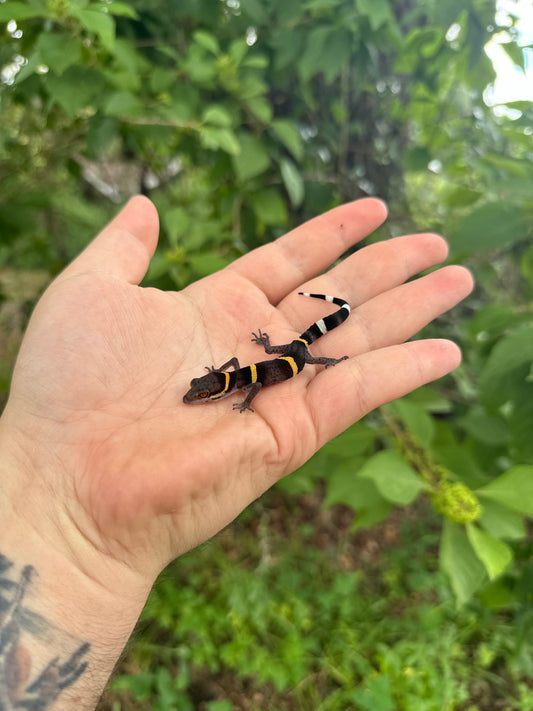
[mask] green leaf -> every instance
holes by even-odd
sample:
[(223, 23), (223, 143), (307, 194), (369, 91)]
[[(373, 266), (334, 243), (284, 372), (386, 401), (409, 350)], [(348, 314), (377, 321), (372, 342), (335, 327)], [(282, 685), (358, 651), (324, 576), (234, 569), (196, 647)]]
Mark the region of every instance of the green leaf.
[(438, 463), (454, 473), (460, 480), (470, 488), (474, 489), (487, 483), (487, 477), (478, 460), (471, 451), (464, 446), (454, 442), (446, 442), (443, 444), (436, 442), (432, 447), (432, 451)]
[(156, 94), (167, 90), (176, 85), (177, 78), (177, 74), (175, 69), (169, 69), (161, 67), (154, 67), (150, 73), (149, 81), (150, 87)]
[(294, 124), (294, 123), (288, 120), (276, 119), (271, 124), (272, 131), (285, 147), (292, 153), (295, 158), (299, 161), (303, 158), (304, 151), (302, 138), (300, 133)]
[(356, 514), (355, 522), (351, 525), (352, 530), (359, 530), (373, 525), (383, 520), (392, 509), (392, 505), (384, 499), (372, 480), (361, 478), (355, 473), (359, 464), (363, 462), (362, 458), (358, 457), (341, 463), (326, 478), (326, 495), (323, 507), (327, 508), (338, 503), (348, 506), (354, 510)]
[(445, 519), (441, 540), (440, 553), (440, 567), (448, 576), (459, 606), (465, 604), (487, 579), (486, 571), (471, 545), (463, 527)]
[[(219, 701), (213, 701), (207, 702), (206, 711), (233, 711), (234, 708), (232, 702), (228, 700), (223, 700)], [(249, 0), (246, 1), (249, 2)]]
[(296, 494), (310, 494), (316, 491), (317, 480), (325, 477), (331, 469), (331, 464), (329, 458), (321, 449), (309, 460), (305, 464), (290, 475), (283, 478), (277, 482), (276, 487), (287, 493)]
[(272, 117), (272, 107), (268, 99), (261, 96), (257, 96), (246, 101), (247, 108), (261, 121), (266, 124), (270, 124)]
[(496, 407), (510, 400), (525, 385), (530, 366), (533, 361), (533, 328), (523, 328), (500, 340), (491, 351), (489, 358), (479, 377), (479, 386), (481, 399), (489, 407)]
[(425, 484), (399, 453), (392, 451), (383, 451), (376, 454), (368, 460), (358, 472), (359, 477), (372, 480), (380, 493), (386, 500), (398, 505), (406, 505), (412, 502), (425, 487)]
[(253, 23), (259, 25), (264, 23), (268, 18), (267, 9), (269, 9), (268, 4), (265, 8), (265, 4), (259, 0), (246, 0), (241, 6), (241, 10), (245, 16), (249, 17)]
[(138, 19), (138, 12), (129, 4), (115, 0), (111, 2), (106, 2), (99, 4), (92, 4), (91, 7), (101, 9), (114, 15), (127, 17), (131, 19)]
[(486, 34), (484, 24), (477, 12), (472, 9), (468, 13), (468, 18), (466, 42), (468, 49), (468, 67), (471, 71), (479, 64), (482, 59), (486, 59), (484, 51), (484, 46), (486, 42)]
[(288, 220), (288, 215), (285, 202), (278, 191), (272, 187), (256, 192), (251, 196), (250, 201), (253, 210), (260, 222), (266, 225), (285, 225)]
[(281, 28), (272, 39), (272, 44), (275, 51), (273, 62), (275, 70), (281, 70), (293, 64), (301, 55), (306, 36), (306, 32), (301, 28), (296, 26), (285, 29)]
[(349, 63), (354, 39), (352, 34), (349, 30), (344, 30), (331, 35), (327, 38), (324, 50), (322, 68), (326, 82), (330, 84), (337, 78), (342, 71)]
[(491, 580), (498, 576), (507, 568), (513, 557), (512, 552), (509, 546), (503, 542), (484, 532), (471, 523), (466, 528), (468, 538), (477, 556), (484, 566)]
[(468, 331), (471, 337), (478, 341), (484, 342), (491, 341), (505, 334), (509, 334), (510, 329), (518, 325), (531, 322), (531, 313), (520, 313), (511, 305), (493, 303), (478, 308), (468, 324)]
[(206, 50), (217, 56), (220, 54), (220, 47), (217, 38), (212, 34), (203, 30), (197, 30), (193, 35), (194, 41)]
[(340, 458), (353, 460), (354, 455), (361, 454), (365, 454), (370, 451), (379, 436), (378, 432), (373, 428), (367, 426), (362, 420), (347, 429), (343, 433), (324, 445), (321, 451)]
[(266, 69), (269, 65), (269, 60), (267, 56), (263, 54), (254, 54), (250, 55), (247, 55), (241, 65), (243, 67), (259, 69)]
[(493, 582), (489, 584), (479, 593), (478, 597), (482, 605), (489, 610), (494, 609), (505, 608), (509, 609), (515, 607), (517, 600), (516, 590), (513, 589), (513, 583), (507, 578), (510, 576), (504, 576), (497, 579)]
[(213, 150), (221, 149), (230, 155), (236, 156), (240, 153), (241, 147), (234, 132), (228, 129), (214, 126), (205, 126), (200, 129), (200, 139), (203, 146), (208, 149)]
[(398, 707), (393, 694), (391, 678), (388, 674), (381, 674), (381, 675), (370, 677), (366, 682), (363, 688), (358, 688), (354, 689), (351, 695), (351, 701), (353, 701), (358, 711), (395, 711)]
[(235, 171), (239, 180), (245, 182), (265, 172), (270, 167), (270, 156), (266, 145), (257, 137), (246, 134), (242, 134), (239, 138), (241, 149), (240, 153), (232, 158)]
[(431, 160), (431, 155), (426, 147), (418, 146), (413, 146), (407, 150), (404, 156), (404, 164), (408, 171), (427, 171), (427, 167)]
[(488, 446), (499, 446), (505, 444), (509, 438), (509, 429), (507, 424), (501, 416), (497, 415), (489, 415), (480, 405), (472, 409), (464, 416), (457, 421), (468, 434), (478, 441)]
[(438, 24), (446, 31), (454, 21), (458, 18), (459, 14), (466, 9), (470, 8), (472, 4), (472, 0), (448, 0), (445, 2), (438, 2), (434, 4), (433, 15), (434, 13), (434, 21)]
[[(429, 386), (422, 386), (409, 395), (407, 401), (420, 406), (428, 413), (443, 414), (452, 412), (453, 406), (451, 401), (441, 393)], [(436, 423), (432, 421), (434, 429)]]
[(529, 462), (533, 461), (533, 440), (531, 426), (533, 419), (533, 366), (531, 366), (522, 390), (520, 390), (511, 405), (512, 410), (508, 418), (510, 435), (509, 440), (509, 446), (511, 453), (517, 461), (525, 461)]
[(421, 57), (425, 59), (431, 59), (439, 50), (445, 40), (443, 31), (436, 27), (417, 27), (409, 33), (408, 37), (403, 40), (403, 51), (398, 57), (394, 67), (397, 72), (404, 73), (411, 73), (417, 70), (420, 66)]
[(248, 104), (255, 99), (264, 98), (264, 96), (268, 90), (268, 88), (263, 79), (256, 73), (246, 72), (240, 79), (236, 88), (239, 97)]
[(188, 76), (193, 82), (203, 84), (210, 84), (215, 78), (217, 71), (216, 59), (206, 53), (203, 47), (197, 44), (191, 44), (186, 56), (181, 60), (180, 67)]
[(203, 115), (203, 122), (225, 128), (230, 128), (233, 122), (230, 112), (223, 106), (215, 104), (210, 104), (206, 109)]
[(172, 246), (176, 246), (178, 244), (179, 238), (190, 230), (190, 219), (187, 212), (183, 206), (176, 206), (160, 211), (161, 219), (161, 223), (165, 230)]
[(69, 116), (74, 117), (79, 110), (91, 104), (100, 95), (104, 88), (104, 80), (98, 72), (89, 68), (80, 66), (71, 66), (60, 76), (51, 73), (46, 76), (45, 85), (51, 97)]
[(39, 17), (46, 17), (48, 14), (47, 10), (43, 7), (41, 8), (28, 6), (26, 3), (9, 0), (6, 2), (0, 4), (0, 22), (8, 22), (11, 20), (19, 21)]
[(453, 253), (468, 255), (495, 249), (503, 249), (527, 237), (530, 233), (530, 223), (520, 206), (510, 204), (507, 202), (499, 201), (479, 206), (451, 228), (450, 243)]
[(512, 468), (488, 484), (478, 489), (475, 493), (481, 498), (488, 498), (506, 506), (509, 508), (522, 514), (533, 516), (533, 465), (519, 465)]
[(522, 256), (521, 263), (521, 270), (522, 274), (528, 281), (533, 286), (533, 244), (527, 249)]
[(479, 189), (468, 188), (461, 184), (460, 186), (452, 187), (447, 194), (444, 199), (446, 206), (454, 209), (458, 208), (467, 207), (477, 202), (483, 194)]
[(374, 31), (380, 28), (382, 24), (389, 21), (392, 17), (391, 7), (388, 0), (356, 0), (356, 5), (360, 14), (366, 16), (368, 19), (372, 30)]
[(424, 408), (417, 404), (404, 398), (392, 402), (385, 407), (401, 420), (407, 429), (422, 446), (429, 446), (434, 438), (435, 428), (432, 417), (426, 412)]
[(482, 503), (482, 514), (478, 521), (485, 531), (491, 535), (500, 539), (515, 540), (519, 540), (525, 537), (526, 531), (523, 515), (510, 509), (494, 500), (485, 498)]
[(117, 38), (114, 45), (113, 54), (117, 64), (121, 65), (133, 74), (141, 70), (152, 69), (152, 66), (145, 58), (135, 47), (132, 43), (121, 38)]
[(324, 26), (319, 26), (309, 32), (306, 39), (306, 46), (297, 63), (297, 65), (301, 79), (305, 82), (315, 75), (322, 71), (323, 65), (323, 59), (325, 44), (328, 37), (334, 30), (329, 24)]
[(127, 92), (117, 92), (112, 94), (105, 106), (105, 111), (108, 116), (134, 116), (142, 114), (143, 107), (138, 97), (134, 94)]
[(77, 63), (80, 59), (81, 49), (81, 45), (78, 39), (69, 35), (63, 33), (47, 32), (42, 32), (39, 37), (36, 44), (36, 49), (42, 62), (48, 66), (50, 70), (59, 75), (61, 74), (70, 66)]
[(113, 689), (119, 691), (126, 690), (132, 693), (137, 698), (141, 700), (147, 699), (151, 695), (154, 679), (154, 675), (152, 671), (145, 670), (131, 675), (123, 675), (112, 681)]
[(90, 158), (98, 158), (110, 145), (119, 132), (119, 123), (116, 119), (109, 117), (97, 115), (92, 120), (85, 140)]
[(344, 504), (357, 511), (384, 501), (374, 484), (368, 480), (359, 480), (356, 473), (358, 467), (364, 463), (364, 457), (357, 456), (352, 460), (343, 461), (332, 469), (331, 460), (325, 460), (321, 462), (322, 469), (321, 476), (325, 479), (326, 487), (326, 494), (323, 507), (327, 508), (337, 504)]
[(72, 13), (80, 22), (83, 27), (90, 32), (98, 36), (105, 48), (111, 51), (113, 50), (115, 41), (115, 21), (109, 14), (104, 12), (90, 9), (81, 9)]
[(235, 65), (240, 65), (246, 55), (247, 55), (250, 48), (245, 39), (238, 38), (232, 41), (229, 48), (228, 54), (234, 62), (231, 62)]
[(350, 528), (354, 532), (365, 528), (369, 528), (385, 520), (394, 507), (388, 502), (383, 499), (380, 499), (371, 506), (367, 506), (356, 511), (356, 517)]
[(205, 253), (192, 255), (188, 256), (188, 260), (197, 275), (202, 276), (207, 276), (222, 269), (229, 264), (231, 260), (212, 252), (207, 252)]
[(282, 178), (293, 207), (299, 207), (303, 202), (305, 190), (304, 187), (304, 183), (300, 173), (294, 163), (287, 159), (282, 159), (280, 163), (280, 169)]

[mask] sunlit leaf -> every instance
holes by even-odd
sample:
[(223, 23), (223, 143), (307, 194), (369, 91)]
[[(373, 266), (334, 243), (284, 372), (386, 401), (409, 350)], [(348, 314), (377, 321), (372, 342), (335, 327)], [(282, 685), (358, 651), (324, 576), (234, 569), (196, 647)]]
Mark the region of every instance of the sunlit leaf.
[(297, 160), (301, 160), (303, 156), (303, 141), (300, 133), (292, 121), (278, 119), (271, 122), (271, 127), (272, 131), (281, 142), (293, 155)]
[(469, 524), (466, 528), (468, 539), (477, 556), (484, 566), (487, 571), (489, 578), (492, 580), (503, 572), (507, 567), (511, 561), (513, 556), (510, 547), (502, 541), (484, 532), (473, 524)]
[(115, 39), (115, 21), (109, 14), (104, 12), (90, 9), (80, 9), (74, 13), (84, 28), (90, 32), (98, 36), (106, 49), (113, 50)]
[(509, 540), (518, 540), (524, 537), (526, 533), (523, 515), (499, 503), (498, 501), (487, 498), (483, 498), (482, 505), (482, 512), (479, 522), (483, 529), (491, 535), (500, 539)]
[(193, 35), (195, 42), (216, 56), (220, 53), (220, 49), (218, 41), (216, 37), (212, 34), (204, 30), (197, 30)]
[(282, 178), (286, 189), (292, 204), (294, 207), (298, 207), (302, 204), (304, 197), (304, 183), (302, 177), (295, 164), (291, 161), (287, 159), (282, 159), (280, 163), (280, 169)]
[(138, 13), (131, 5), (125, 2), (121, 2), (116, 0), (112, 0), (112, 2), (104, 2), (99, 5), (92, 5), (92, 7), (96, 7), (112, 14), (115, 15), (127, 17), (131, 19), (138, 19)]
[(369, 458), (358, 472), (358, 477), (372, 480), (382, 496), (388, 501), (402, 506), (412, 502), (425, 487), (425, 484), (400, 454), (393, 451), (382, 451)]
[(476, 554), (465, 532), (463, 527), (445, 519), (441, 540), (440, 553), (440, 566), (448, 576), (458, 604), (462, 605), (469, 600), (472, 596), (487, 581), (487, 575), (485, 567)]
[(514, 510), (522, 514), (533, 516), (533, 465), (519, 465), (512, 468), (488, 484), (480, 488), (475, 492), (481, 499), (485, 498), (489, 498)]

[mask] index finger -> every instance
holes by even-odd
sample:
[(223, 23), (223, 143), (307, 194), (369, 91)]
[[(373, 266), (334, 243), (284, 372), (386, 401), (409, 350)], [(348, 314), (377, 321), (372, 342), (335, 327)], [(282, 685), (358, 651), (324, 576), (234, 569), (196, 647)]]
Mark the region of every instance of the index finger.
[(365, 237), (382, 224), (387, 215), (387, 208), (381, 200), (374, 198), (364, 198), (340, 206), (312, 219), (278, 239), (253, 251), (237, 260), (228, 267), (256, 285), (264, 292), (271, 303), (276, 304), (290, 292), (328, 267), (349, 248)]

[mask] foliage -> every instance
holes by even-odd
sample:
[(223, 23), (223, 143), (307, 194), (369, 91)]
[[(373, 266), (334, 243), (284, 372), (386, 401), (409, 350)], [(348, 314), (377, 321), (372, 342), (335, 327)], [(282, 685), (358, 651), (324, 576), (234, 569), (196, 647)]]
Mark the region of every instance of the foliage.
[(466, 309), (438, 325), (438, 333), (459, 337), (465, 351), (465, 364), (445, 390), (426, 389), (367, 418), (322, 451), (285, 486), (307, 489), (328, 471), (326, 506), (342, 500), (356, 510), (355, 529), (374, 524), (393, 510), (426, 495), (444, 520), (440, 559), (460, 603), (489, 583), (512, 599), (526, 568), (510, 563), (526, 533), (522, 517), (531, 515), (533, 451), (531, 442), (533, 325), (529, 302), (533, 289), (533, 249), (527, 244), (532, 222), (531, 104), (497, 114), (482, 101), (494, 71), (482, 48), (491, 36), (507, 32), (507, 49), (514, 62), (521, 62), (512, 15), (506, 28), (496, 26), (492, 1), (397, 3), (387, 0), (281, 0), (234, 2), (149, 0), (10, 0), (0, 4), (0, 21), (7, 29), (1, 42), (0, 227), (6, 238), (0, 261), (18, 267), (45, 266), (52, 274), (74, 255), (112, 211), (112, 203), (139, 189), (150, 193), (161, 213), (163, 239), (148, 276), (149, 283), (175, 288), (225, 265), (242, 251), (271, 239), (295, 223), (340, 201), (377, 192), (391, 202), (393, 234), (417, 225), (449, 233), (453, 257), (474, 269), (481, 285)]
[[(489, 615), (481, 606), (457, 613), (439, 572), (435, 571), (431, 551), (438, 541), (425, 512), (397, 531), (395, 523), (389, 530), (387, 550), (380, 546), (378, 533), (373, 560), (362, 565), (358, 559), (365, 545), (361, 534), (348, 534), (343, 542), (330, 541), (317, 547), (315, 526), (293, 526), (289, 539), (265, 510), (260, 530), (238, 526), (240, 558), (236, 560), (231, 537), (224, 536), (187, 556), (166, 570), (151, 594), (141, 622), (143, 633), (129, 662), (129, 672), (118, 676), (112, 685), (157, 709), (203, 708), (202, 704), (227, 703), (227, 708), (239, 708), (240, 695), (257, 703), (245, 708), (314, 709), (321, 711), (395, 709), (434, 711), (474, 708), (494, 708), (505, 698), (505, 708), (518, 710), (528, 697), (525, 682), (533, 659), (529, 633), (532, 620), (517, 613), (514, 619)], [(514, 624), (525, 626), (521, 640), (508, 635)], [(211, 692), (206, 694), (204, 676), (212, 680)], [(291, 512), (299, 521), (302, 512)]]

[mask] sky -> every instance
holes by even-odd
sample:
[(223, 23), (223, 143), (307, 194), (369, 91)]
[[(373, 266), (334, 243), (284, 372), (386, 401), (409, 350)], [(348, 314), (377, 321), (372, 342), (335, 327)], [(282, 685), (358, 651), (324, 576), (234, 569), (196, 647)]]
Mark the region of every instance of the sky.
[[(494, 85), (485, 95), (486, 102), (490, 104), (500, 104), (512, 101), (523, 100), (533, 101), (533, 48), (524, 49), (526, 66), (526, 72), (516, 67), (501, 45), (509, 41), (509, 33), (504, 30), (495, 36), (485, 48), (487, 54), (493, 63), (498, 76)], [(533, 0), (498, 0), (496, 19), (499, 26), (509, 26), (510, 22), (509, 13), (511, 12), (519, 18), (515, 26), (519, 38), (518, 44), (523, 47), (533, 44)]]

